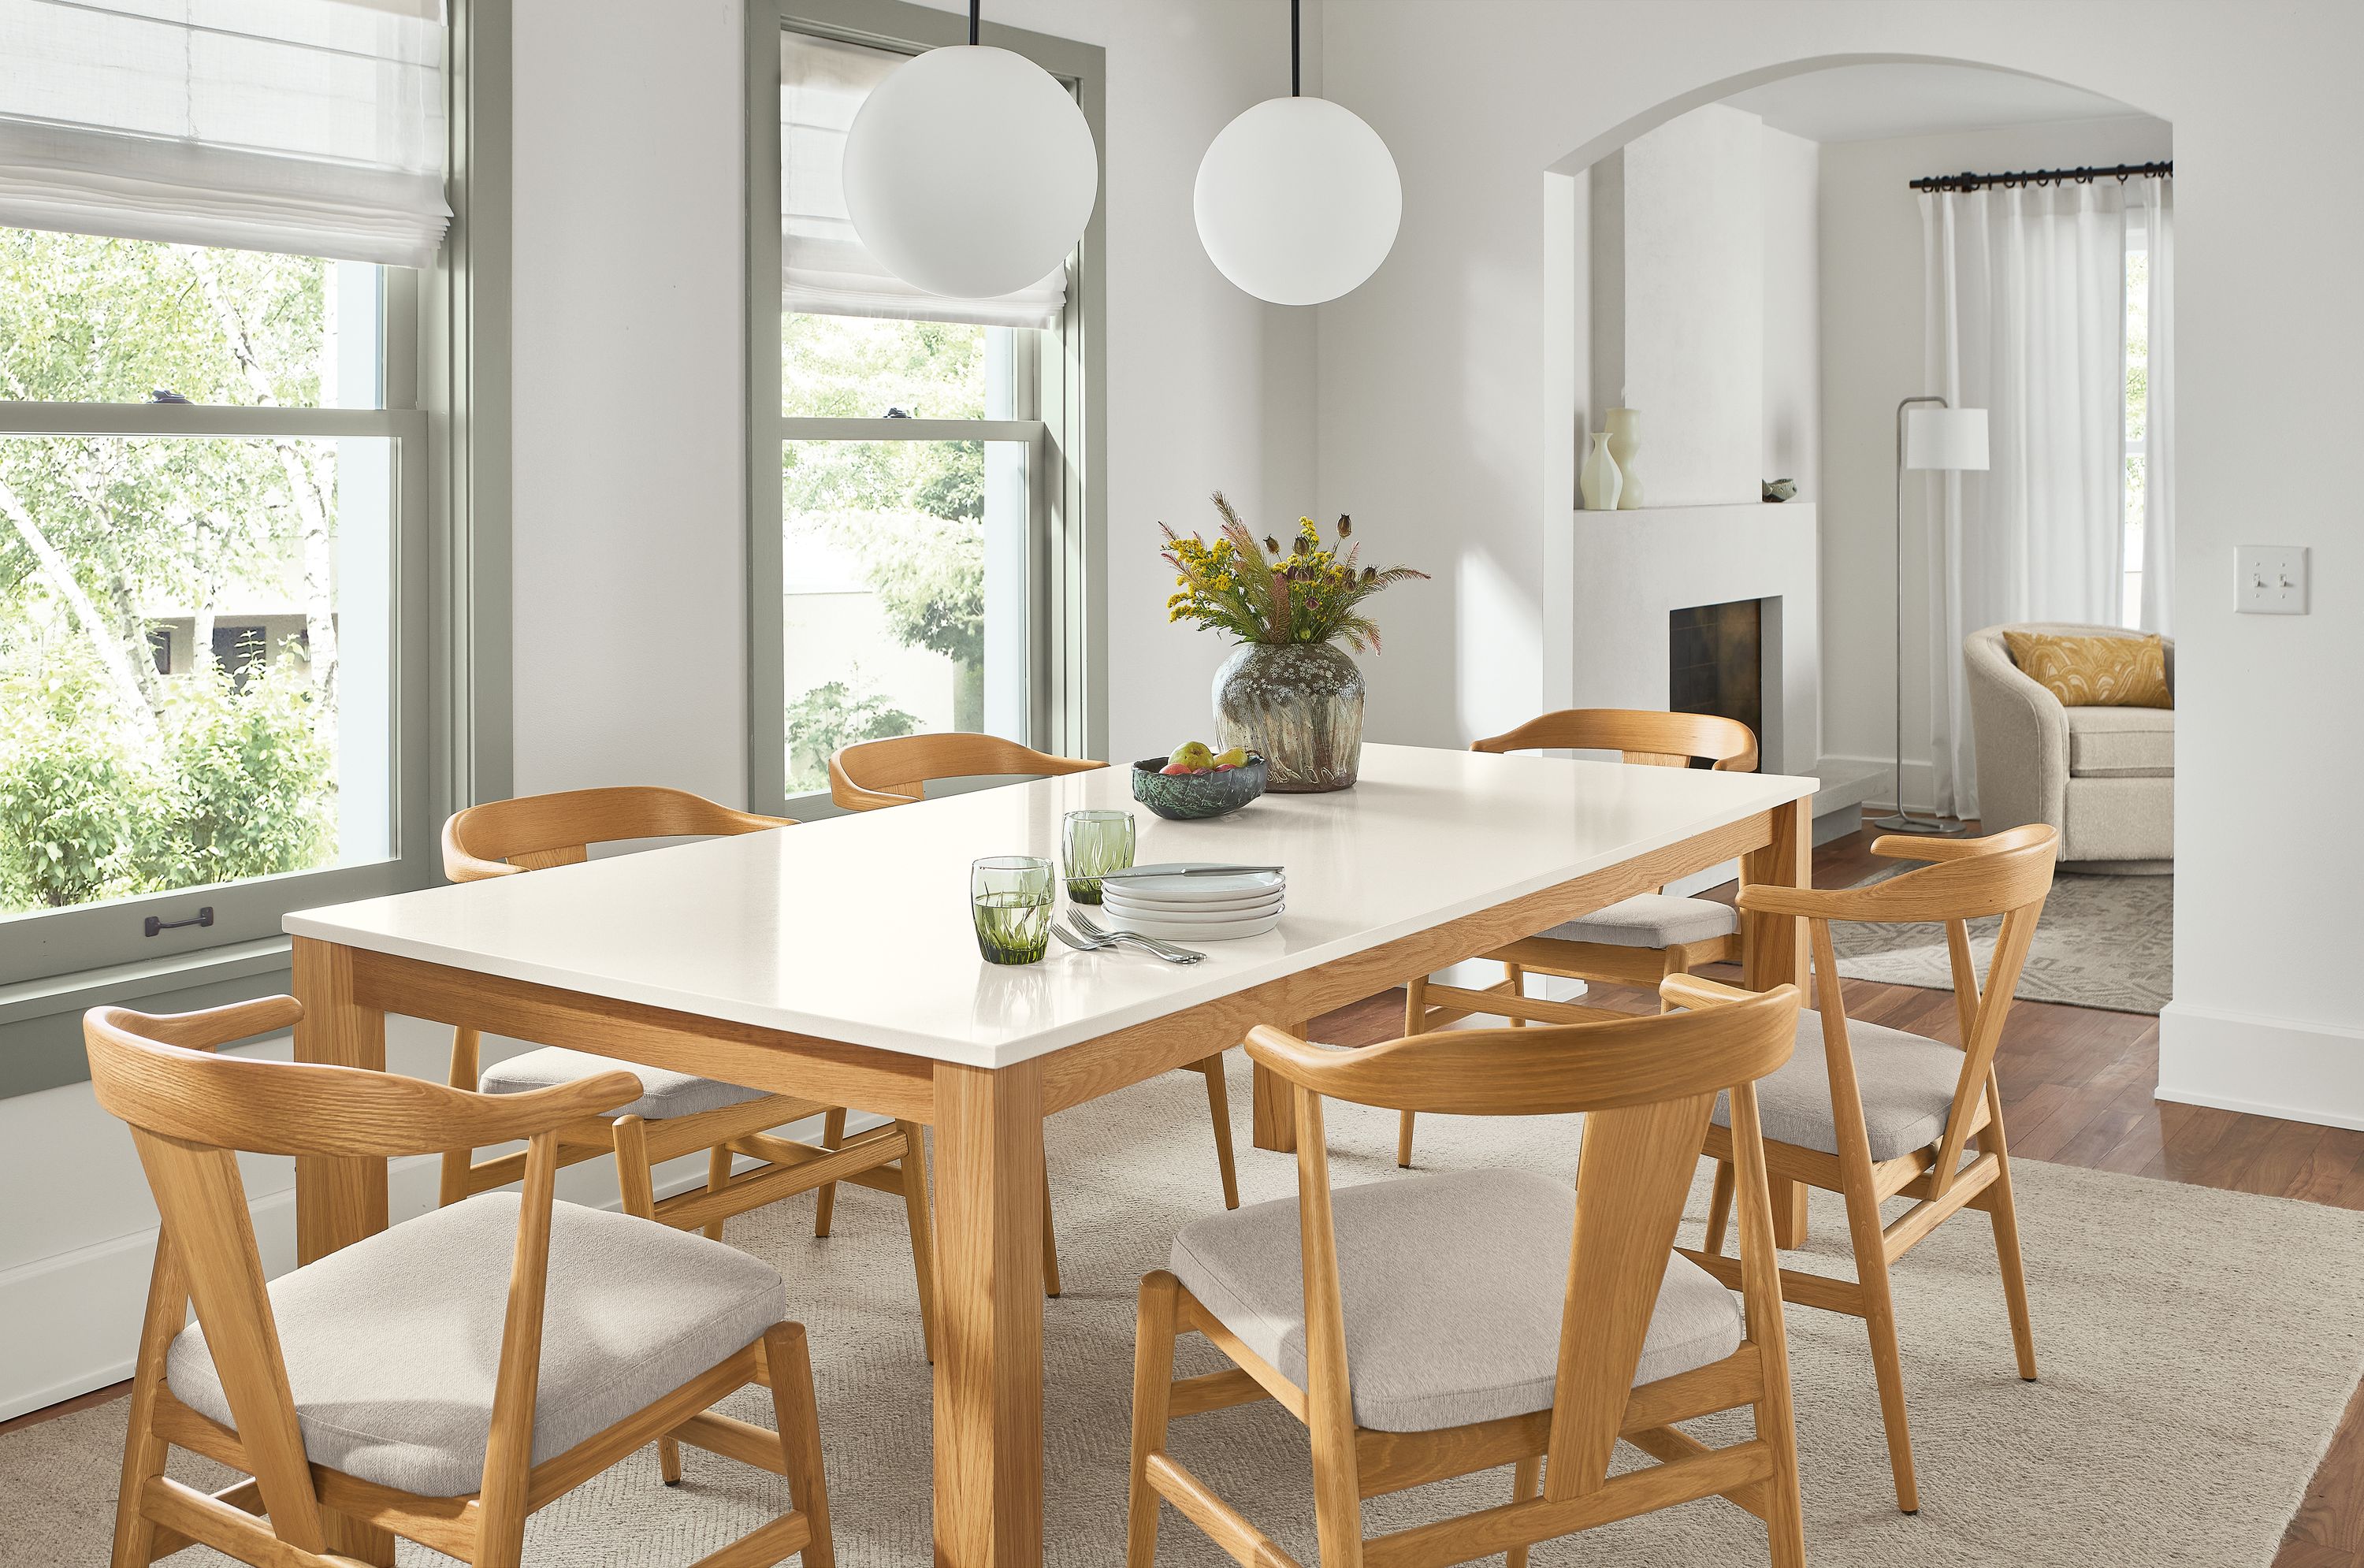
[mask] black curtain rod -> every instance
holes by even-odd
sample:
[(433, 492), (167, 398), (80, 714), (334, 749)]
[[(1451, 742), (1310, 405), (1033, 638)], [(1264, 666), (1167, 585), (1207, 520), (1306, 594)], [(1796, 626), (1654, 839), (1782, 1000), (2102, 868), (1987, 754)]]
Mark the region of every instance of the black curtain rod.
[(2173, 161), (2072, 169), (1979, 174), (1970, 172), (1918, 179), (1910, 182), (1911, 188), (1917, 191), (1971, 191), (1990, 186), (2015, 187), (2086, 183), (2106, 178), (2165, 178), (2173, 176)]

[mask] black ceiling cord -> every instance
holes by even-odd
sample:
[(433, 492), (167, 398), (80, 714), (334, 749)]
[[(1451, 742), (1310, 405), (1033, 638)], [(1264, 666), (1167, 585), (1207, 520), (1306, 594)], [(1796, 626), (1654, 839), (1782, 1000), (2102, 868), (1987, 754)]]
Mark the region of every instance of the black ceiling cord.
[(1291, 15), (1291, 97), (1300, 96), (1301, 58), (1299, 6), (1301, 0), (1290, 0)]
[(973, 46), (979, 44), (981, 0), (970, 0), (969, 14), (969, 44)]

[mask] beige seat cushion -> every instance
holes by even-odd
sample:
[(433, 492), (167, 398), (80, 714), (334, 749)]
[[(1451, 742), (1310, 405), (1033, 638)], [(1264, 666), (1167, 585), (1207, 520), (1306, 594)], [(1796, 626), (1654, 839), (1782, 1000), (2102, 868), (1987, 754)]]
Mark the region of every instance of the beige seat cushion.
[[(1431, 1430), (1544, 1409), (1552, 1406), (1575, 1212), (1575, 1191), (1564, 1183), (1523, 1171), (1483, 1170), (1387, 1180), (1336, 1190), (1333, 1199), (1354, 1415), (1360, 1426), (1381, 1430)], [(1173, 1244), (1170, 1266), (1187, 1288), (1252, 1351), (1302, 1388), (1308, 1374), (1299, 1206), (1293, 1197), (1210, 1216), (1184, 1228)], [(1697, 1265), (1672, 1255), (1635, 1377), (1637, 1386), (1720, 1360), (1740, 1344), (1743, 1320), (1735, 1297)]]
[[(1847, 1029), (1872, 1160), (1884, 1161), (1929, 1147), (1942, 1137), (1964, 1061), (1961, 1051), (1924, 1037), (1850, 1018)], [(1818, 1012), (1804, 1010), (1798, 1015), (1795, 1051), (1788, 1062), (1757, 1084), (1760, 1125), (1766, 1139), (1835, 1155), (1838, 1151), (1827, 1064)], [(1720, 1095), (1713, 1117), (1716, 1125), (1729, 1127), (1728, 1096)]]
[(612, 1114), (637, 1115), (648, 1120), (675, 1118), (764, 1098), (765, 1092), (561, 1048), (548, 1047), (529, 1051), (495, 1063), (483, 1072), (479, 1084), (485, 1094), (521, 1093), (575, 1082), (620, 1069), (633, 1073), (642, 1082), (643, 1096)]
[(1541, 933), (1553, 939), (1648, 949), (1710, 940), (1739, 932), (1738, 913), (1730, 906), (1711, 900), (1651, 894), (1629, 898)]
[(2080, 778), (2173, 777), (2174, 710), (2147, 707), (2097, 706), (2067, 708), (2070, 776)]
[[(420, 1496), (455, 1497), (481, 1486), (520, 1204), (516, 1194), (485, 1194), (394, 1227), (275, 1280), (268, 1288), (307, 1457), (314, 1462)], [(554, 1207), (532, 1457), (539, 1463), (646, 1407), (753, 1341), (786, 1315), (785, 1284), (771, 1266), (721, 1244), (651, 1221), (559, 1202)], [(174, 1340), (167, 1361), (167, 1385), (183, 1402), (218, 1422), (236, 1424), (199, 1328), (192, 1326)]]

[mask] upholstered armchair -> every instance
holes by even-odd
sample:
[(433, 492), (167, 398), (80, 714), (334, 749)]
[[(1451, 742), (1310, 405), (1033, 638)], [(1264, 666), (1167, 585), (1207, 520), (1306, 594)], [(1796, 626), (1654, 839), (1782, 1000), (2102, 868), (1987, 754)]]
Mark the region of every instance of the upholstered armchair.
[[(2169, 708), (2065, 706), (2043, 685), (2017, 669), (2003, 639), (2005, 629), (2069, 636), (2138, 636), (2118, 628), (2058, 623), (1983, 628), (1965, 639), (1964, 654), (1976, 752), (1979, 814), (1983, 831), (1992, 833), (2027, 823), (2047, 823), (2061, 833), (2061, 859), (2068, 867), (2133, 873), (2171, 873), (2173, 850), (2173, 710)], [(2164, 639), (2169, 690), (2175, 682), (2173, 640)]]

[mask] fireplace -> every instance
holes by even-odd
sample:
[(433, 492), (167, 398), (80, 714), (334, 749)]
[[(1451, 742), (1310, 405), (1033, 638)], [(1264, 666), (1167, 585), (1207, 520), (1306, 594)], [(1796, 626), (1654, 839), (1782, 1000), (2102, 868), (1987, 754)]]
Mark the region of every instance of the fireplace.
[(1745, 599), (1724, 603), (1673, 609), (1669, 614), (1669, 707), (1674, 711), (1717, 715), (1742, 722), (1763, 742), (1764, 600)]

